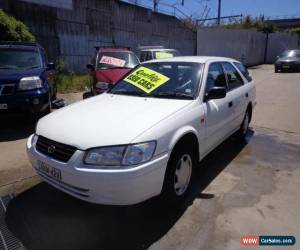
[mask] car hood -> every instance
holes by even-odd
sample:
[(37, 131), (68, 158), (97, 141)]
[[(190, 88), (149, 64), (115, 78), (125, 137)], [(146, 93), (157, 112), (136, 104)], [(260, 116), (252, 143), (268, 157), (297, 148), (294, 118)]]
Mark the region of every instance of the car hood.
[(25, 77), (34, 76), (40, 76), (43, 70), (44, 69), (37, 68), (39, 69), (21, 70), (14, 70), (0, 69), (0, 84), (3, 84), (11, 82), (19, 82), (21, 78)]
[(113, 145), (118, 145), (131, 143), (135, 138), (154, 125), (183, 108), (192, 102), (192, 100), (187, 100), (152, 98), (148, 98), (107, 94), (107, 93), (76, 103), (54, 112), (41, 119), (38, 123), (36, 133), (52, 140), (66, 144), (71, 145), (83, 150), (94, 147)]
[(281, 57), (280, 59), (279, 57), (277, 61), (280, 62), (286, 62), (299, 61), (299, 58), (297, 57)]
[(105, 82), (114, 84), (115, 83), (119, 80), (127, 73), (132, 69), (124, 68), (115, 68), (117, 69), (112, 68), (111, 69), (99, 70), (96, 71), (96, 80), (99, 82)]

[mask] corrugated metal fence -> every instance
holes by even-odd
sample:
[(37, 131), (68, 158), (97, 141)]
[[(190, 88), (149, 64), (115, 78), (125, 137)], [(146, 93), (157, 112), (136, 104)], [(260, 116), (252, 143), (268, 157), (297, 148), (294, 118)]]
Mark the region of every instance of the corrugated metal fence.
[[(71, 69), (77, 72), (85, 72), (85, 66), (89, 61), (94, 52), (94, 46), (108, 46), (113, 45), (130, 47), (135, 49), (140, 45), (165, 45), (168, 47), (179, 49), (182, 54), (191, 55), (195, 54), (196, 50), (196, 33), (189, 29), (179, 20), (172, 16), (155, 13), (148, 9), (136, 6), (115, 0), (73, 0), (73, 8), (60, 8), (32, 3), (28, 3), (32, 0), (21, 1), (19, 0), (0, 0), (0, 8), (3, 8), (17, 18), (25, 22), (36, 36), (38, 40), (46, 49), (51, 60), (54, 60), (60, 57)], [(42, 0), (44, 2), (51, 0)]]

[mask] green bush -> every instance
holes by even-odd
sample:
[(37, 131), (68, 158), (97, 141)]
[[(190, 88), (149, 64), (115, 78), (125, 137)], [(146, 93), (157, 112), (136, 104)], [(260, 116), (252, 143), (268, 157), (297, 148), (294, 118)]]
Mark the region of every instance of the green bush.
[(18, 41), (31, 42), (35, 42), (35, 38), (31, 33), (26, 25), (22, 22), (17, 20), (13, 17), (8, 15), (1, 9), (0, 10), (0, 41)]
[(293, 28), (288, 30), (289, 32), (299, 34), (300, 36), (300, 27), (296, 27), (298, 28)]
[(55, 82), (57, 87), (57, 91), (60, 93), (68, 93), (84, 91), (90, 88), (92, 83), (92, 80), (90, 75), (77, 75), (73, 72), (72, 71), (66, 74), (60, 73), (57, 74), (55, 78)]

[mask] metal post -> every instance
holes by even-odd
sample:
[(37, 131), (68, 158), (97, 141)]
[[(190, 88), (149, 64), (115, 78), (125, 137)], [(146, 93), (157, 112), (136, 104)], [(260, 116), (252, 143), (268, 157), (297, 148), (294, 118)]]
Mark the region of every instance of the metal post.
[(220, 25), (221, 13), (221, 0), (218, 0), (218, 15), (217, 24)]
[(154, 0), (154, 12), (157, 12), (158, 10), (158, 0)]

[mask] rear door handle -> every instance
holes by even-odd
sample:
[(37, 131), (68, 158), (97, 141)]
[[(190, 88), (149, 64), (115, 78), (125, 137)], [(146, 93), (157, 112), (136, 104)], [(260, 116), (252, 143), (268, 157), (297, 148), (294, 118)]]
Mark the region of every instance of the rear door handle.
[(246, 93), (245, 96), (247, 99), (249, 97), (248, 93)]
[(231, 100), (228, 104), (228, 106), (230, 109), (233, 105), (233, 102)]

